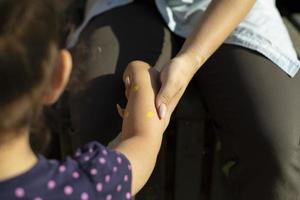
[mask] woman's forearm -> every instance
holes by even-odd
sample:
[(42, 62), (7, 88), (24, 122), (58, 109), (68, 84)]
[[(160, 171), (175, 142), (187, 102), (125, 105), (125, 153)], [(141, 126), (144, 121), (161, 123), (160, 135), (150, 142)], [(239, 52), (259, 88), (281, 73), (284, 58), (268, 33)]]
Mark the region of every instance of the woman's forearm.
[(198, 25), (194, 30), (189, 36), (185, 42), (181, 50), (178, 55), (178, 57), (183, 57), (188, 59), (193, 70), (197, 71), (202, 64), (207, 60), (226, 39), (229, 35), (248, 13), (254, 4), (256, 0), (213, 0), (207, 9), (200, 21)]

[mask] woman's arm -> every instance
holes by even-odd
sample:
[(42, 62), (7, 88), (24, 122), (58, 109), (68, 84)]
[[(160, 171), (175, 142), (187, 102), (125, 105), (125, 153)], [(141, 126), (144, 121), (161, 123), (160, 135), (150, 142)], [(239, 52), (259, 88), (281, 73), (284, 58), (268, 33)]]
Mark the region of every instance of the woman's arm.
[(213, 0), (207, 9), (198, 25), (185, 42), (181, 50), (178, 55), (179, 56), (187, 57), (189, 60), (193, 61), (192, 66), (197, 70), (214, 52), (225, 40), (234, 29), (238, 25), (251, 9), (255, 2), (255, 0), (245, 0), (241, 1), (233, 0)]
[(186, 40), (181, 50), (175, 58), (170, 61), (164, 68), (161, 73), (161, 78), (162, 86), (156, 99), (156, 105), (159, 111), (160, 117), (163, 117), (166, 112), (167, 108), (174, 107), (178, 102), (189, 82), (195, 73), (225, 40), (234, 29), (243, 19), (251, 9), (255, 2), (255, 0), (213, 0), (199, 22), (198, 25)]
[(126, 108), (123, 114), (123, 122), (121, 142), (115, 147), (116, 150), (124, 154), (129, 160), (132, 166), (132, 195), (136, 194), (144, 185), (149, 178), (154, 168), (159, 150), (161, 145), (163, 133), (169, 121), (169, 115), (164, 120), (160, 120), (157, 113), (155, 105), (155, 97), (157, 89), (156, 84), (158, 76), (154, 71), (151, 71), (149, 65), (143, 62), (135, 61), (128, 66), (124, 74), (124, 81), (128, 76), (131, 83), (126, 85), (126, 94), (128, 101)]

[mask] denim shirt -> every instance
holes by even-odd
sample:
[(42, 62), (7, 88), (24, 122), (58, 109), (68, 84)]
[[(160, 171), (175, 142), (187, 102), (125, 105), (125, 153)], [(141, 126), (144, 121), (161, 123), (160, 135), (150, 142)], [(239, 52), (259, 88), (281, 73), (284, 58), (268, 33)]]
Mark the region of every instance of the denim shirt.
[[(289, 35), (280, 15), (275, 5), (275, 0), (257, 0), (253, 7), (244, 19), (235, 29), (225, 41), (225, 43), (237, 45), (257, 51), (273, 62), (290, 76), (292, 77), (296, 74), (300, 67), (300, 62), (297, 57), (297, 55), (292, 43)], [(180, 36), (186, 37), (190, 34), (209, 5), (212, 0), (155, 0), (158, 9), (171, 31)], [(68, 39), (68, 47), (71, 47), (75, 45), (81, 32), (88, 23), (93, 17), (113, 8), (131, 3), (134, 0), (88, 0), (86, 7), (84, 20), (82, 24)]]

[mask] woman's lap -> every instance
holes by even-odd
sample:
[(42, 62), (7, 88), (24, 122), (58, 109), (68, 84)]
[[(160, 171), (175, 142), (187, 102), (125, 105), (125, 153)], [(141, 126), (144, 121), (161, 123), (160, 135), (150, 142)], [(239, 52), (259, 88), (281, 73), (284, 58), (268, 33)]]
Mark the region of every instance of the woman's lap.
[(300, 82), (300, 73), (293, 80), (266, 58), (250, 50), (230, 45), (223, 45), (201, 69), (196, 76), (195, 82), (199, 87), (210, 116), (214, 122), (216, 131), (220, 136), (222, 144), (222, 157), (224, 163), (231, 161), (235, 163), (228, 178), (234, 189), (239, 200), (262, 199), (290, 200), (299, 198), (300, 192), (300, 98), (299, 86)]

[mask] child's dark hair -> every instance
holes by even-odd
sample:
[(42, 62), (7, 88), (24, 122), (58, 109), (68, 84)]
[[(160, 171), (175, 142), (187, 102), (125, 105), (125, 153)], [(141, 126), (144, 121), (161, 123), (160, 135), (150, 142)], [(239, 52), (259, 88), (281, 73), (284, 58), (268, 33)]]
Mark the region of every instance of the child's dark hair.
[(0, 93), (0, 132), (5, 132), (17, 129), (29, 125), (37, 113), (40, 106), (40, 102), (42, 97), (42, 92), (45, 87), (56, 64), (55, 59), (59, 42), (59, 23), (57, 10), (52, 0), (0, 0)]

